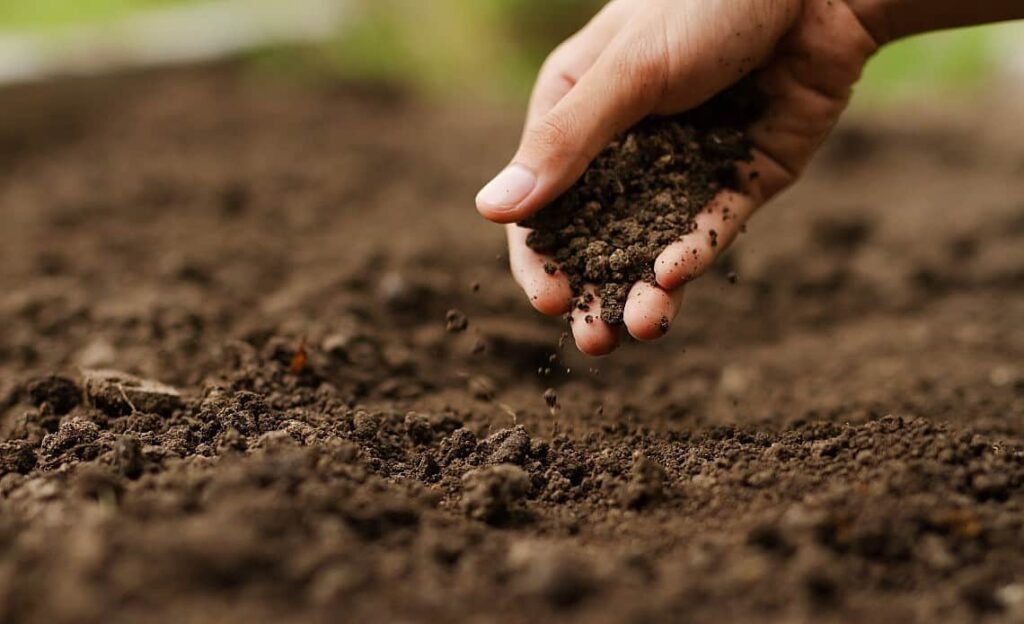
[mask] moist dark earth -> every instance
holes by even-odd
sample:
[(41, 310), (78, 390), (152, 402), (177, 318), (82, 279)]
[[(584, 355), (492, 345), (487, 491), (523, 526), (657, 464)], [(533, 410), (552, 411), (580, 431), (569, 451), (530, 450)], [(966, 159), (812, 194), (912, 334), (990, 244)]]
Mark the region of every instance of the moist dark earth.
[(659, 254), (669, 245), (694, 229), (694, 219), (721, 190), (741, 188), (736, 164), (751, 160), (750, 146), (743, 132), (761, 113), (763, 99), (749, 78), (691, 111), (669, 118), (647, 118), (613, 141), (597, 156), (577, 183), (547, 207), (523, 221), (522, 226), (532, 229), (526, 241), (530, 248), (551, 258), (545, 268), (550, 274), (561, 269), (571, 285), (577, 307), (586, 310), (594, 297), (583, 289), (589, 283), (601, 299), (601, 319), (613, 325), (621, 324), (629, 288), (640, 279), (654, 284), (654, 263)]
[(760, 213), (715, 270), (692, 285), (672, 333), (657, 343), (628, 345), (608, 359), (590, 360), (558, 345), (563, 323), (536, 315), (507, 274), (501, 229), (478, 220), (471, 202), (476, 189), (505, 161), (518, 133), (518, 112), (474, 104), (428, 104), (394, 89), (350, 84), (298, 85), (225, 67), (8, 89), (0, 96), (0, 540), (0, 621), (7, 622), (929, 622), (1011, 621), (1024, 618), (1024, 142), (1014, 102), (993, 96), (968, 113), (937, 101), (902, 114), (852, 117), (831, 140), (803, 183)]

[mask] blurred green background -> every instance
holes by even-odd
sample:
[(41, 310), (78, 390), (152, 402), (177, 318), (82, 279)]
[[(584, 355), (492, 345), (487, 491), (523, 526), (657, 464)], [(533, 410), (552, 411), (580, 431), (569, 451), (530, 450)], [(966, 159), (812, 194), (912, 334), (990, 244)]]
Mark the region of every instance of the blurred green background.
[[(484, 97), (524, 97), (537, 67), (551, 48), (581, 25), (603, 2), (599, 0), (347, 0), (358, 10), (338, 26), (338, 34), (312, 46), (270, 48), (245, 54), (254, 70), (304, 76), (325, 74), (392, 79), (412, 84), (436, 95), (469, 90)], [(860, 101), (875, 102), (924, 95), (947, 94), (970, 94), (989, 84), (1005, 62), (1014, 42), (1024, 41), (1024, 30), (1019, 23), (996, 27), (967, 29), (912, 39), (888, 47), (872, 61), (858, 90)], [(200, 4), (207, 0), (0, 0), (0, 36), (30, 33), (41, 38), (84, 24), (102, 25), (145, 10), (173, 5)]]

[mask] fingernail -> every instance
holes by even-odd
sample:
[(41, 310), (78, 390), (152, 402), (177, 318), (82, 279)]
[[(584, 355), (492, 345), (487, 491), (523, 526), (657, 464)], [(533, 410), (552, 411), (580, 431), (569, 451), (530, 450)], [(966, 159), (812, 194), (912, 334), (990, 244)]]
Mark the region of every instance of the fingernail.
[(485, 186), (478, 194), (476, 199), (478, 206), (497, 212), (507, 212), (513, 209), (529, 195), (536, 186), (537, 180), (536, 175), (526, 167), (518, 164), (512, 164), (506, 168)]

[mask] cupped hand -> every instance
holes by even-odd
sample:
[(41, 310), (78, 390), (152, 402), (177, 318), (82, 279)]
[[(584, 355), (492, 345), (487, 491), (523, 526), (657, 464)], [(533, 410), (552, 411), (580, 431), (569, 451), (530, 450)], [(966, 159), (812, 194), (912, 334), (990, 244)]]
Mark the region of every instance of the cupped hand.
[[(599, 151), (619, 134), (647, 116), (673, 114), (693, 108), (756, 69), (759, 87), (768, 101), (765, 114), (747, 131), (753, 145), (753, 161), (741, 165), (742, 192), (722, 192), (696, 219), (696, 229), (665, 249), (655, 263), (656, 284), (636, 283), (629, 292), (624, 315), (625, 329), (637, 340), (651, 340), (662, 336), (680, 308), (684, 283), (702, 274), (736, 237), (745, 221), (761, 204), (794, 181), (844, 109), (863, 65), (879, 46), (853, 9), (843, 0), (612, 0), (579, 32), (556, 49), (544, 63), (532, 95), (521, 143), (510, 164), (479, 192), (475, 202), (482, 216), (506, 225), (512, 274), (537, 310), (550, 316), (570, 312), (571, 289), (564, 275), (543, 270), (547, 260), (526, 246), (527, 230), (514, 225), (558, 197), (576, 181)], [(619, 344), (619, 330), (600, 320), (599, 299), (586, 311), (572, 310), (572, 330), (579, 350), (591, 355), (606, 355)]]

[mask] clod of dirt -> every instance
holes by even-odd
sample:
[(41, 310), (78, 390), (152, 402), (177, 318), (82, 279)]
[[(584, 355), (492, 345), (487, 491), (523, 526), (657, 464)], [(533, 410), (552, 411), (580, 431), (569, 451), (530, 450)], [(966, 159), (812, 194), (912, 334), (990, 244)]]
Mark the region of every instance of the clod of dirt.
[(68, 378), (57, 375), (50, 375), (32, 379), (27, 385), (27, 391), (34, 405), (48, 404), (56, 415), (64, 415), (80, 403), (81, 397), (81, 392), (76, 383)]
[(476, 451), (478, 444), (477, 438), (472, 432), (465, 428), (459, 428), (442, 440), (440, 447), (440, 451), (444, 461), (447, 464), (457, 460), (466, 458)]
[(665, 498), (665, 488), (666, 474), (664, 468), (637, 451), (634, 457), (629, 480), (621, 492), (621, 499), (624, 506), (634, 509), (640, 509)]
[(105, 369), (83, 371), (83, 383), (86, 395), (94, 407), (112, 416), (120, 416), (130, 414), (134, 412), (151, 413), (167, 416), (182, 405), (181, 395), (178, 390), (168, 385), (152, 380), (142, 379), (132, 375), (118, 371)]
[(522, 468), (509, 464), (501, 464), (468, 471), (462, 478), (463, 490), (461, 502), (462, 509), (469, 517), (492, 524), (503, 524), (512, 518), (521, 509), (522, 501), (530, 494), (531, 484), (529, 476)]
[(46, 466), (52, 467), (68, 461), (78, 460), (78, 461), (94, 459), (101, 451), (96, 443), (100, 435), (100, 430), (97, 424), (80, 418), (72, 418), (61, 423), (57, 431), (46, 435), (42, 440), (39, 451), (41, 459)]
[(750, 147), (743, 131), (760, 113), (760, 98), (748, 80), (692, 111), (675, 117), (646, 119), (612, 142), (597, 157), (577, 183), (553, 203), (520, 224), (533, 230), (526, 241), (529, 247), (554, 259), (555, 265), (567, 275), (576, 298), (575, 306), (584, 311), (589, 308), (583, 285), (595, 284), (602, 301), (601, 319), (612, 324), (621, 324), (624, 305), (630, 287), (637, 281), (654, 282), (654, 261), (666, 246), (695, 229), (694, 218), (724, 189), (739, 189), (737, 163), (751, 160)]
[(487, 438), (481, 443), (490, 449), (488, 461), (493, 464), (506, 464), (523, 465), (530, 450), (531, 438), (522, 424), (512, 428), (500, 430)]
[(32, 470), (35, 466), (37, 461), (33, 447), (29, 442), (22, 440), (11, 440), (9, 441), (0, 442), (0, 476), (10, 473), (26, 474)]
[(432, 442), (434, 438), (434, 431), (429, 419), (426, 415), (413, 411), (407, 413), (404, 419), (405, 428), (410, 439), (417, 444), (428, 444)]
[(466, 330), (468, 326), (468, 319), (464, 312), (457, 309), (449, 309), (446, 314), (446, 330), (450, 333), (460, 333)]

